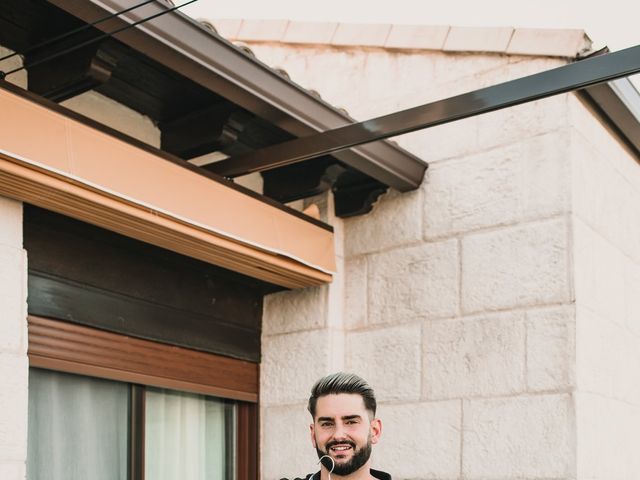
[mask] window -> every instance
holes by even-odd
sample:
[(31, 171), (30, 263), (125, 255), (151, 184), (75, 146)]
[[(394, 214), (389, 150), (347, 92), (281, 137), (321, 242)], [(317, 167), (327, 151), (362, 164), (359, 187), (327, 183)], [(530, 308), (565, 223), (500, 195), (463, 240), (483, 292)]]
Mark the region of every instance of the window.
[(129, 402), (129, 392), (126, 384), (117, 382), (39, 369), (31, 369), (29, 373), (29, 431), (27, 477), (31, 480), (49, 479), (56, 480), (81, 478), (99, 480), (126, 479), (128, 467), (127, 461)]
[[(45, 479), (50, 480), (93, 479), (98, 480), (127, 479), (135, 465), (144, 465), (144, 479), (149, 480), (165, 480), (181, 478), (193, 480), (233, 480), (235, 452), (235, 402), (198, 394), (141, 386), (48, 370), (32, 368), (30, 372), (29, 413), (29, 445), (27, 471), (29, 480)], [(137, 407), (131, 403), (140, 401), (144, 415), (140, 424), (132, 413)]]
[(204, 480), (248, 480), (257, 478), (257, 419), (255, 401), (257, 397), (257, 364), (166, 345), (40, 317), (29, 317), (29, 348), (30, 366), (28, 463), (27, 480), (171, 480), (175, 479)]

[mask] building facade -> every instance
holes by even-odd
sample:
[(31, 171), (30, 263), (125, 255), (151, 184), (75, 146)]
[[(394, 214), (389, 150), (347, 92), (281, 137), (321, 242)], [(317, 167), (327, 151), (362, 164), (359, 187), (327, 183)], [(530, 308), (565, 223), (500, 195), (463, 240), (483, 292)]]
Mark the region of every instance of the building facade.
[[(382, 442), (374, 449), (375, 465), (399, 479), (469, 479), (630, 480), (640, 477), (640, 461), (635, 452), (640, 430), (640, 169), (637, 155), (594, 107), (576, 94), (566, 94), (425, 130), (393, 139), (403, 148), (430, 163), (421, 187), (409, 193), (389, 191), (376, 202), (371, 213), (342, 219), (334, 215), (334, 196), (327, 192), (294, 204), (299, 210), (316, 203), (322, 220), (332, 225), (336, 267), (331, 283), (275, 292), (266, 288), (258, 325), (259, 343), (259, 391), (196, 388), (185, 379), (172, 387), (255, 404), (258, 396), (260, 478), (268, 480), (308, 473), (318, 467), (308, 436), (306, 402), (311, 384), (322, 375), (337, 370), (353, 371), (368, 379), (377, 392), (384, 429)], [(324, 99), (362, 120), (560, 66), (590, 47), (583, 32), (339, 25), (286, 22), (213, 21), (221, 36), (247, 43), (261, 62), (285, 69), (296, 83), (320, 92)], [(28, 370), (37, 356), (29, 342), (38, 331), (33, 320), (34, 296), (29, 282), (43, 257), (27, 246), (34, 207), (7, 194), (0, 199), (0, 465), (0, 478), (14, 480), (27, 479), (27, 461), (36, 439), (32, 434), (35, 383)], [(63, 106), (160, 148), (163, 132), (150, 118), (94, 91), (70, 98)], [(169, 462), (155, 478), (199, 478), (200, 473), (171, 473)], [(258, 457), (252, 442), (233, 450), (241, 458)], [(255, 472), (226, 470), (219, 478), (252, 478)], [(262, 181), (254, 176), (243, 181), (260, 192)], [(28, 88), (25, 71), (11, 81)], [(254, 414), (239, 407), (239, 416)], [(129, 382), (143, 383), (140, 375)]]

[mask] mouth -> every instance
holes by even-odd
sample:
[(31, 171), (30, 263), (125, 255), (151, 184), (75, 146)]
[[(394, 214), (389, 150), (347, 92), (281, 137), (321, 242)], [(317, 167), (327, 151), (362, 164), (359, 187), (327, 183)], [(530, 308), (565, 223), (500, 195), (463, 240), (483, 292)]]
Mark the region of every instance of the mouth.
[(328, 449), (330, 453), (334, 456), (339, 458), (345, 456), (351, 452), (353, 451), (353, 447), (351, 445), (347, 444), (337, 444), (330, 446)]

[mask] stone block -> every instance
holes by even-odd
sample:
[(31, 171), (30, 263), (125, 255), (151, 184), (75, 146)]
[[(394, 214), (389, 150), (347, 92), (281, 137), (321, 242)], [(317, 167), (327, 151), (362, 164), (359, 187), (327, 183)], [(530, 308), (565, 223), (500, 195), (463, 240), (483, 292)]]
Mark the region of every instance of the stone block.
[(22, 203), (15, 200), (0, 196), (0, 245), (19, 248), (22, 248), (22, 235), (23, 231), (22, 216)]
[(423, 187), (425, 193), (423, 226), (425, 237), (430, 238), (482, 228), (541, 218), (567, 211), (570, 197), (569, 163), (567, 159), (566, 137), (560, 132), (536, 137), (474, 155), (433, 165)]
[[(632, 185), (640, 185), (640, 172), (632, 154), (624, 145), (620, 138), (609, 129), (601, 118), (590, 106), (575, 95), (568, 96), (569, 117), (571, 125), (579, 136), (579, 139), (600, 156), (606, 157), (606, 163), (612, 170), (616, 171)], [(576, 157), (577, 162), (581, 160)]]
[(412, 243), (420, 240), (422, 236), (422, 194), (419, 190), (402, 194), (395, 192), (390, 192), (381, 197), (375, 205), (373, 211), (366, 215), (346, 219), (344, 223), (345, 231), (345, 252), (347, 257), (381, 250)]
[(20, 355), (16, 354), (0, 353), (0, 377), (2, 381), (0, 385), (0, 462), (10, 461), (15, 462), (22, 462), (26, 459), (27, 449), (27, 432), (28, 420), (27, 416), (28, 396), (28, 360), (26, 354)]
[(577, 304), (590, 309), (607, 319), (620, 325), (625, 325), (626, 315), (626, 302), (627, 292), (630, 287), (626, 277), (627, 265), (634, 264), (612, 244), (579, 218), (574, 217), (572, 223), (574, 244), (575, 292)]
[(402, 404), (380, 404), (378, 416), (383, 422), (383, 434), (379, 443), (374, 449), (372, 456), (373, 467), (389, 472), (396, 478), (449, 479), (459, 478), (460, 471), (461, 417), (461, 402), (456, 401), (429, 402)]
[(368, 260), (368, 324), (378, 325), (383, 324), (395, 324), (422, 319), (450, 317), (455, 315), (459, 308), (459, 261), (458, 244), (455, 239), (441, 242), (421, 244), (422, 245), (394, 250), (370, 256)]
[(322, 328), (326, 325), (327, 292), (328, 286), (322, 286), (274, 293), (264, 297), (264, 301), (262, 327), (264, 335), (270, 335)]
[(494, 84), (503, 81), (506, 72), (510, 71), (509, 57), (490, 53), (480, 53), (469, 55), (466, 51), (462, 53), (446, 52), (435, 57), (435, 78), (434, 87), (440, 89), (440, 98), (474, 90), (479, 87), (473, 82), (479, 79), (488, 84)]
[(506, 51), (514, 29), (510, 27), (496, 28), (498, 27), (451, 27), (443, 47), (443, 51), (472, 52), (494, 52), (501, 53)]
[(289, 24), (282, 40), (284, 42), (291, 43), (324, 44), (330, 44), (338, 26), (337, 22), (309, 22), (291, 21)]
[(577, 386), (579, 391), (594, 393), (610, 398), (620, 400), (640, 407), (640, 381), (638, 381), (638, 365), (640, 365), (640, 350), (638, 346), (640, 338), (632, 334), (625, 328), (608, 320), (606, 316), (601, 316), (578, 304), (576, 311), (576, 330)]
[(360, 375), (368, 381), (375, 390), (378, 401), (401, 400), (406, 401), (419, 400), (421, 392), (421, 328), (418, 324), (347, 333), (345, 345), (345, 364), (347, 371), (351, 371)]
[(429, 399), (455, 398), (474, 396), (490, 396), (510, 394), (521, 392), (525, 390), (525, 328), (524, 313), (506, 313), (456, 319), (439, 320), (426, 323), (424, 327), (423, 372), (423, 395)]
[(247, 19), (243, 20), (236, 38), (247, 41), (259, 41), (263, 42), (268, 41), (280, 41), (284, 35), (288, 25), (288, 20), (254, 19)]
[[(319, 468), (317, 464), (318, 460), (316, 453), (312, 446), (309, 431), (309, 426), (312, 422), (311, 417), (306, 408), (306, 402), (291, 405), (263, 408), (261, 413), (262, 421), (262, 446), (261, 450), (262, 476), (263, 480), (278, 480), (282, 478), (302, 478), (309, 473), (315, 473)], [(283, 443), (286, 443), (286, 454), (283, 453)]]
[(584, 127), (584, 132), (575, 133), (572, 137), (572, 156), (573, 200), (575, 214), (594, 230), (622, 252), (636, 262), (640, 264), (640, 224), (634, 220), (640, 216), (640, 169), (629, 171), (626, 167), (635, 162), (620, 147), (608, 137), (601, 133), (594, 132), (595, 128)]
[[(477, 146), (479, 150), (511, 144), (515, 147), (520, 146), (519, 153), (532, 165), (528, 166), (535, 171), (537, 161), (542, 160), (547, 160), (550, 156), (558, 161), (566, 168), (570, 163), (569, 146), (570, 142), (569, 123), (569, 108), (567, 104), (568, 95), (559, 95), (539, 100), (481, 115), (477, 117), (478, 127), (478, 137)], [(519, 78), (521, 74), (516, 65), (510, 64), (503, 75), (509, 79), (513, 76)], [(489, 80), (491, 75), (485, 73), (485, 83), (492, 85), (497, 81)], [(533, 138), (546, 133), (552, 134), (538, 139)], [(545, 63), (543, 67), (553, 68)], [(567, 181), (566, 175), (563, 180)]]
[(337, 28), (332, 38), (331, 45), (350, 46), (358, 46), (383, 47), (391, 29), (391, 25), (387, 24), (368, 24), (340, 23)]
[(517, 28), (513, 33), (507, 49), (508, 54), (547, 56), (556, 56), (573, 58), (578, 54), (587, 50), (591, 47), (591, 42), (584, 31), (579, 29), (547, 29), (525, 28)]
[(360, 328), (364, 327), (367, 323), (367, 316), (368, 304), (367, 291), (368, 287), (367, 280), (367, 257), (363, 256), (359, 256), (349, 260), (345, 261), (345, 283), (344, 318), (345, 328), (349, 329)]
[[(478, 117), (471, 117), (403, 135), (396, 140), (404, 148), (419, 156), (430, 164), (430, 168), (427, 170), (425, 178), (428, 182), (436, 162), (474, 153), (478, 150)], [(454, 141), (442, 139), (456, 139)]]
[(532, 391), (569, 390), (575, 387), (575, 364), (576, 358), (575, 327), (575, 309), (570, 306), (548, 308), (531, 310), (526, 313), (527, 325), (527, 365), (526, 372), (528, 389)]
[(421, 49), (438, 50), (442, 49), (450, 27), (446, 26), (407, 25), (406, 25), (397, 24), (392, 26), (385, 44), (385, 48), (412, 49)]
[(342, 332), (336, 332), (325, 330), (312, 331), (273, 336), (264, 336), (262, 340), (262, 359), (260, 376), (261, 386), (261, 405), (267, 406), (307, 402), (311, 387), (316, 380), (331, 372), (342, 370), (344, 366), (343, 355)]
[(640, 478), (640, 457), (637, 453), (637, 446), (640, 442), (640, 407), (596, 395), (583, 393), (576, 393), (577, 450), (577, 478), (582, 479), (611, 480), (631, 480)]
[(575, 478), (574, 424), (575, 416), (571, 395), (540, 395), (534, 396), (479, 400), (463, 400), (463, 446), (462, 473), (464, 478)]
[(471, 312), (555, 303), (569, 302), (571, 295), (569, 280), (567, 223), (564, 218), (559, 218), (470, 235), (462, 239), (462, 307), (464, 312)]

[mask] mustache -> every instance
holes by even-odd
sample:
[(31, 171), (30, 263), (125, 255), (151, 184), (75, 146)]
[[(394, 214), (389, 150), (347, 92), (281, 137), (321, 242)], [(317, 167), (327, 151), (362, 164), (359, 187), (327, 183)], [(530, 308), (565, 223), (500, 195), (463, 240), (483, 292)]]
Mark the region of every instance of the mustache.
[(338, 445), (349, 445), (354, 451), (356, 448), (356, 446), (354, 442), (347, 440), (339, 441), (333, 440), (335, 441), (331, 441), (324, 445), (327, 450), (332, 447)]

